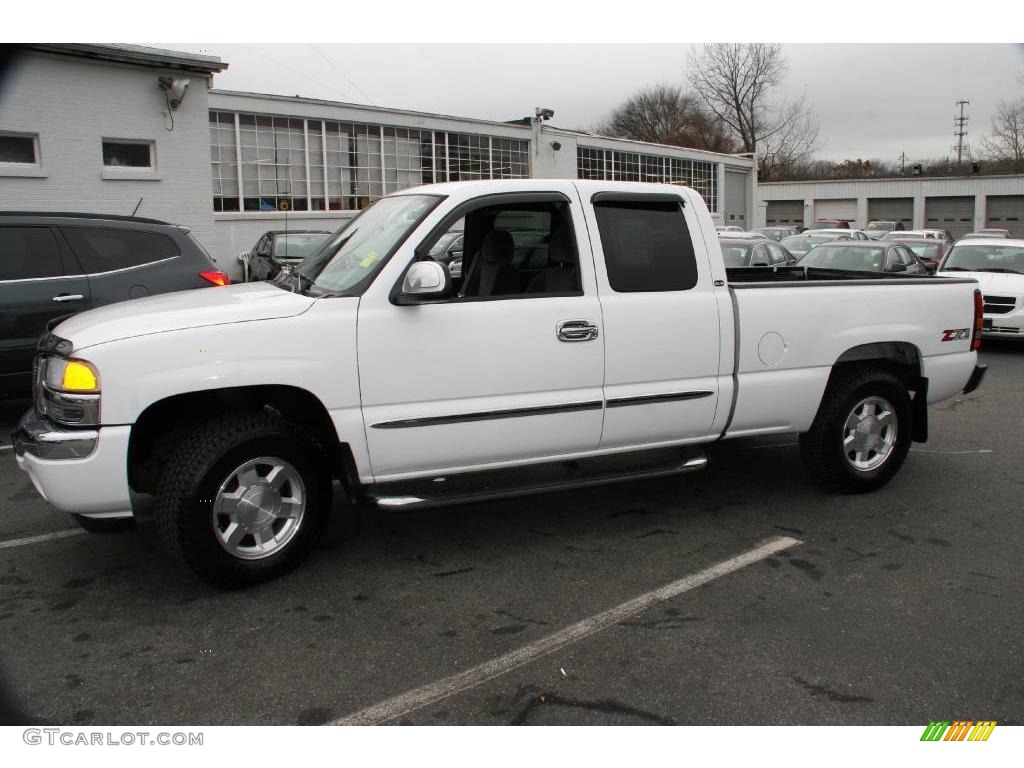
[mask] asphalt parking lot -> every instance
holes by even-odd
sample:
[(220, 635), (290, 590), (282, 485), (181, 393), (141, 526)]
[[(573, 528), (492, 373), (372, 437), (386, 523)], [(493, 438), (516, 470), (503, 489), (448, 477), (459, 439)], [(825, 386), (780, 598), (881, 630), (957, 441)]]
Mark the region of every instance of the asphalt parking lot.
[(3, 543), (77, 527), (40, 500), (9, 449), (9, 429), (24, 404), (7, 402), (0, 413), (0, 654), (4, 688), (30, 720), (64, 725), (171, 724), (316, 724), (334, 721), (398, 695), (449, 678), (753, 547), (770, 536), (790, 536), (801, 543), (693, 589), (676, 595), (495, 677), (479, 679), (390, 722), (429, 724), (921, 724), (937, 719), (997, 720), (1001, 724), (1024, 723), (1023, 476), (1024, 348), (990, 343), (981, 356), (991, 369), (981, 389), (931, 409), (931, 441), (916, 446), (901, 474), (885, 489), (867, 496), (832, 496), (808, 482), (802, 472), (794, 435), (716, 445), (708, 471), (696, 475), (419, 513), (366, 516), (358, 533), (344, 520), (305, 566), (282, 580), (243, 592), (217, 593), (170, 565), (147, 530), (109, 535), (73, 535), (3, 548)]

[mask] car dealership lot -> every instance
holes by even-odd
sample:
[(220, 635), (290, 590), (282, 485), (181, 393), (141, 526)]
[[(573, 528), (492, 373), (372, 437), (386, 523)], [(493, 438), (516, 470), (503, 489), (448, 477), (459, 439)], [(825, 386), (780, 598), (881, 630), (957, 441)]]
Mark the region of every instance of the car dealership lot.
[(4, 548), (27, 537), (75, 529), (68, 517), (46, 506), (15, 466), (8, 433), (23, 404), (6, 404), (0, 418), (0, 667), (28, 718), (58, 724), (283, 724), (331, 722), (543, 640), (562, 629), (743, 552), (772, 536), (789, 536), (803, 543), (662, 602), (494, 678), (467, 680), (449, 696), (392, 720), (404, 723), (924, 724), (931, 719), (993, 719), (1003, 723), (1024, 723), (1021, 547), (1023, 541), (1021, 414), (1024, 348), (986, 342), (982, 355), (991, 372), (979, 390), (931, 409), (931, 441), (917, 446), (901, 473), (879, 493), (833, 497), (805, 480), (793, 436), (736, 441), (711, 447), (709, 471), (690, 476), (403, 515), (366, 514), (357, 533), (354, 520), (342, 519), (306, 566), (280, 580), (244, 592), (216, 592), (171, 566), (149, 530), (103, 536), (77, 534)]

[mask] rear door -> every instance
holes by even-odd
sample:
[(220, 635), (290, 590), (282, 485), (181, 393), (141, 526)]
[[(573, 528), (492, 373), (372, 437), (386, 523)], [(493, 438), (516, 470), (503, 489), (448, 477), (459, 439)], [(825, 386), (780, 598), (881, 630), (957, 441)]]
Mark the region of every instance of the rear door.
[[(654, 446), (708, 436), (717, 408), (720, 346), (719, 310), (709, 264), (696, 215), (683, 196), (675, 193), (638, 193), (606, 191), (584, 201), (592, 240), (603, 323), (605, 351), (605, 417), (601, 448)], [(701, 258), (697, 258), (691, 233), (697, 234)]]
[(90, 308), (88, 280), (76, 271), (69, 254), (63, 252), (53, 227), (45, 226), (0, 226), (0, 304), (3, 308), (0, 318), (0, 378), (7, 380), (15, 376), (24, 376), (27, 383), (38, 337), (46, 331), (49, 322), (63, 316), (73, 314)]

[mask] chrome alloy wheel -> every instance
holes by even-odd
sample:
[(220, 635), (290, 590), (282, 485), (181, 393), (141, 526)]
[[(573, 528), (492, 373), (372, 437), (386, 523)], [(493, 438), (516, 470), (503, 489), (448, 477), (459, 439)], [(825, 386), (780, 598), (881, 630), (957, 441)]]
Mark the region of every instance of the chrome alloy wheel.
[(306, 490), (300, 474), (290, 463), (275, 457), (259, 457), (247, 461), (233, 470), (219, 488), (213, 503), (212, 522), (219, 543), (232, 556), (246, 560), (256, 560), (268, 557), (285, 547), (298, 531), (302, 523), (306, 507)]
[(874, 470), (881, 466), (893, 452), (897, 439), (898, 418), (893, 405), (883, 397), (871, 396), (859, 402), (852, 410), (846, 420), (843, 429), (843, 450), (845, 458), (852, 467), (859, 471), (865, 472)]

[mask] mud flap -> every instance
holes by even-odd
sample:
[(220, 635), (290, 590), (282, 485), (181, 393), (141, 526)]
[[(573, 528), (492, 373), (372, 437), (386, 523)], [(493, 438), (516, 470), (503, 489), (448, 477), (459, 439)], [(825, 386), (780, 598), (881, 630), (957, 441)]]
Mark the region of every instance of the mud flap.
[(917, 442), (926, 442), (928, 438), (928, 413), (927, 409), (928, 377), (920, 377), (917, 384), (912, 401), (912, 441)]

